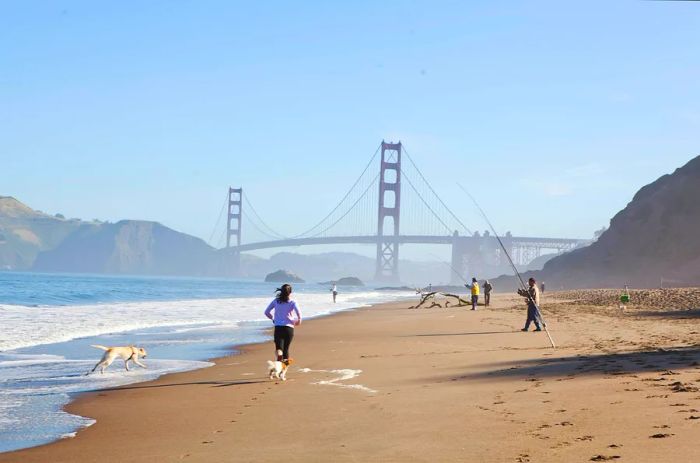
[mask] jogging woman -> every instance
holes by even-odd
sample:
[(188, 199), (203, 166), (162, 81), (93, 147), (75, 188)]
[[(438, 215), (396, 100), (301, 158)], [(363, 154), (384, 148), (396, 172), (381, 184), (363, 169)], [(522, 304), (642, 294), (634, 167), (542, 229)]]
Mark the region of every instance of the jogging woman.
[[(276, 298), (270, 303), (264, 313), (266, 317), (273, 321), (274, 325), (274, 340), (279, 362), (289, 360), (289, 347), (292, 341), (294, 334), (294, 326), (301, 324), (302, 320), (301, 313), (295, 301), (291, 299), (292, 288), (290, 284), (285, 284), (276, 290), (278, 294)], [(278, 354), (281, 350), (282, 354)]]

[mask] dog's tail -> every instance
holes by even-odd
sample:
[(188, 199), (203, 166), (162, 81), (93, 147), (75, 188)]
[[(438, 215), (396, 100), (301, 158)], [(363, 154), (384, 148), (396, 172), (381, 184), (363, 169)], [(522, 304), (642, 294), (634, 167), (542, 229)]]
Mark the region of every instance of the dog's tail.
[(109, 348), (101, 345), (91, 345), (91, 347), (92, 347), (106, 351), (110, 349)]
[(267, 362), (270, 369), (274, 369), (275, 367), (275, 362), (268, 360)]

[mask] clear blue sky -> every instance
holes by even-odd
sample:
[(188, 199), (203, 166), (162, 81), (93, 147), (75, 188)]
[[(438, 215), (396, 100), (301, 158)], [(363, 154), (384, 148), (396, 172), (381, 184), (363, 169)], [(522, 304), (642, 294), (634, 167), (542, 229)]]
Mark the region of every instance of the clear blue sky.
[[(478, 197), (498, 228), (522, 235), (589, 237), (629, 201), (637, 189), (700, 154), (700, 2), (589, 1), (473, 2), (314, 2), (152, 1), (146, 2), (8, 1), (0, 3), (0, 195), (13, 195), (36, 209), (89, 219), (149, 219), (208, 240), (229, 185), (243, 185), (263, 217), (290, 234), (300, 232), (327, 213), (360, 172), (382, 138), (401, 139), (447, 203), (474, 229), (485, 228), (455, 185), (459, 179)], [(530, 216), (528, 204), (536, 205), (537, 217)]]

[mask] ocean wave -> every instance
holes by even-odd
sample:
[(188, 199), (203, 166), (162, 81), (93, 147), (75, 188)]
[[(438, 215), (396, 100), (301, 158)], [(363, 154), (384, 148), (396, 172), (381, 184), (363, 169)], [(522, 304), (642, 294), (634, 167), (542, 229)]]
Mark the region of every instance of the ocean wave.
[[(80, 338), (155, 328), (166, 328), (177, 330), (203, 330), (263, 322), (267, 322), (263, 315), (263, 310), (270, 301), (270, 297), (238, 297), (240, 298), (167, 301), (151, 301), (67, 306), (52, 306), (39, 308), (11, 305), (0, 305), (0, 326), (4, 327), (0, 345), (0, 352), (40, 345), (58, 343)], [(327, 294), (301, 293), (295, 296), (305, 318), (326, 315), (338, 311), (395, 298), (397, 294), (370, 291), (365, 293), (352, 293), (334, 305)]]

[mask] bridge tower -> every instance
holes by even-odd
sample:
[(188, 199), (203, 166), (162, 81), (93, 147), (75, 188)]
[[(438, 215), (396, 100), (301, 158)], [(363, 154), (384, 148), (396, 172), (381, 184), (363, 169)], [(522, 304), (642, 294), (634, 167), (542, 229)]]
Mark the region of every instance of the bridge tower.
[[(379, 187), (377, 251), (375, 280), (399, 283), (398, 263), (399, 259), (399, 245), (398, 241), (399, 233), (401, 185), (401, 159), (402, 147), (401, 142), (395, 143), (387, 143), (382, 140), (381, 151), (381, 161)], [(385, 234), (385, 224), (387, 229), (388, 233)]]
[[(235, 247), (241, 246), (242, 203), (243, 195), (242, 188), (229, 188), (227, 227), (227, 232), (226, 247), (231, 248), (231, 238), (234, 234), (236, 236)], [(236, 248), (232, 254), (232, 261), (234, 275), (238, 273), (240, 268), (240, 253)]]
[(227, 241), (226, 248), (231, 247), (231, 236), (236, 234), (236, 246), (240, 246), (241, 242), (242, 203), (242, 188), (234, 189), (236, 188), (229, 188), (228, 216), (227, 227)]

